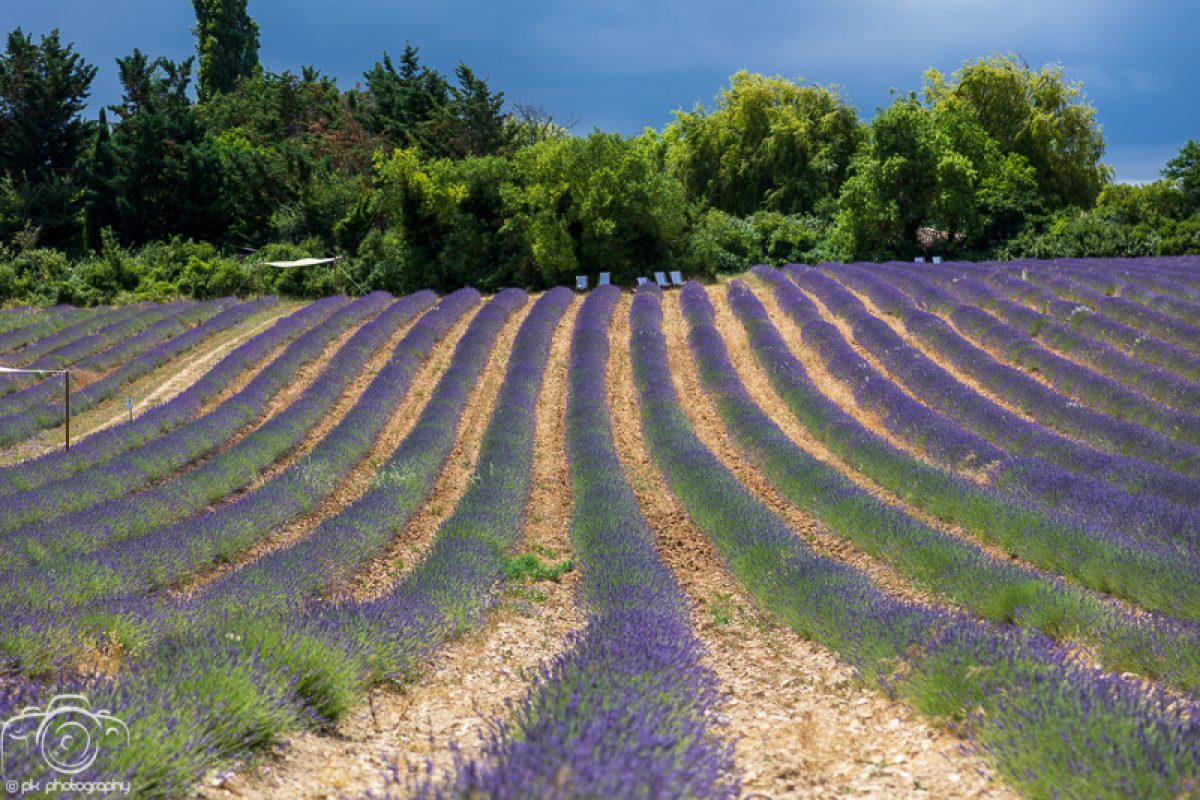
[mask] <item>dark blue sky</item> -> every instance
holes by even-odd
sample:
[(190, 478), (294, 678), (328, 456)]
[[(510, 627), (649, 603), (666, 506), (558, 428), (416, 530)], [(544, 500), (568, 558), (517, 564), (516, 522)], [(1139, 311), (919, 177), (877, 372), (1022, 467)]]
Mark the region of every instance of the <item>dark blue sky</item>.
[[(596, 127), (630, 133), (668, 123), (673, 109), (710, 101), (729, 75), (741, 68), (840, 85), (865, 118), (888, 101), (889, 89), (919, 89), (922, 72), (931, 65), (949, 73), (966, 59), (998, 51), (1020, 53), (1030, 64), (1061, 63), (1071, 78), (1081, 80), (1098, 110), (1109, 148), (1106, 159), (1121, 181), (1151, 180), (1187, 138), (1200, 138), (1200, 8), (1188, 0), (843, 0), (837, 3), (715, 0), (516, 2), (373, 0), (250, 0), (250, 13), (261, 23), (261, 60), (274, 72), (312, 64), (351, 86), (385, 50), (397, 54), (408, 40), (420, 47), (424, 62), (448, 73), (462, 59), (510, 99), (533, 102), (561, 119), (575, 118), (578, 133)], [(115, 102), (119, 94), (113, 59), (139, 47), (148, 54), (182, 58), (194, 50), (192, 4), (187, 0), (0, 0), (0, 28), (42, 34), (55, 27), (101, 70), (92, 91), (94, 104)]]

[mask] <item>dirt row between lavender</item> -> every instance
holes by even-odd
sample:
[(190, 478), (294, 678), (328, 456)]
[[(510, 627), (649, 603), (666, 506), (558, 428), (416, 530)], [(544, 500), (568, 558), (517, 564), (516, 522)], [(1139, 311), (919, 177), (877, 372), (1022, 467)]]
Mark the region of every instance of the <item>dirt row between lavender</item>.
[[(135, 416), (151, 404), (161, 404), (169, 401), (198, 381), (213, 365), (233, 349), (299, 306), (282, 309), (272, 307), (212, 336), (194, 348), (124, 386), (118, 394), (81, 413), (72, 414), (72, 443), (78, 442), (93, 434), (129, 419), (128, 398), (133, 397)], [(17, 447), (0, 455), (0, 466), (6, 466), (62, 446), (65, 436), (65, 426), (59, 426), (43, 429)], [(80, 388), (73, 379), (72, 390)]]
[[(302, 733), (240, 775), (219, 776), (199, 793), (201, 797), (292, 798), (299, 800), (356, 795), (384, 788), (384, 771), (396, 764), (423, 769), (427, 758), (438, 772), (452, 766), (452, 740), (467, 757), (477, 752), (493, 721), (506, 715), (506, 709), (529, 689), (531, 673), (566, 648), (569, 635), (583, 624), (584, 616), (576, 604), (578, 573), (569, 573), (558, 582), (539, 584), (545, 599), (509, 592), (487, 614), (483, 624), (443, 646), (412, 684), (398, 689), (376, 689), (367, 703), (330, 731)], [(532, 484), (521, 546), (558, 559), (570, 557), (569, 531), (571, 503), (565, 448), (566, 375), (576, 304), (565, 315), (554, 338), (544, 382), (536, 407)], [(502, 338), (485, 370), (485, 382), (496, 382), (495, 390), (479, 389), (470, 398), (453, 452), (425, 506), (397, 538), (391, 553), (356, 582), (358, 597), (378, 594), (394, 580), (388, 568), (401, 556), (407, 570), (429, 549), (438, 526), (452, 511), (468, 482), (503, 374), (512, 338)]]
[(641, 434), (639, 408), (629, 361), (629, 298), (623, 298), (616, 312), (610, 338), (609, 397), (618, 451), (645, 516), (658, 537), (659, 552), (674, 572), (692, 601), (692, 625), (709, 652), (706, 662), (720, 680), (727, 697), (722, 711), (737, 739), (736, 757), (743, 774), (743, 790), (778, 798), (881, 797), (1012, 797), (1008, 790), (994, 782), (988, 762), (966, 752), (963, 741), (921, 720), (910, 708), (864, 686), (850, 668), (825, 649), (774, 623), (736, 583), (707, 539), (696, 529), (649, 457)]

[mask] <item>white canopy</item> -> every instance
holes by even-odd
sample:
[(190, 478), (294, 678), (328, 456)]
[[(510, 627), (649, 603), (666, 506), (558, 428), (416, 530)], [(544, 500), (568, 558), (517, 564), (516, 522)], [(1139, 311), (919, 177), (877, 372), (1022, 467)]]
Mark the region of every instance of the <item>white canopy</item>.
[(338, 259), (331, 257), (329, 258), (308, 258), (292, 261), (287, 261), (265, 262), (269, 266), (279, 268), (293, 268), (318, 265), (332, 263)]
[(30, 369), (23, 369), (0, 366), (0, 373), (11, 373), (34, 374), (60, 374), (66, 370), (52, 370)]

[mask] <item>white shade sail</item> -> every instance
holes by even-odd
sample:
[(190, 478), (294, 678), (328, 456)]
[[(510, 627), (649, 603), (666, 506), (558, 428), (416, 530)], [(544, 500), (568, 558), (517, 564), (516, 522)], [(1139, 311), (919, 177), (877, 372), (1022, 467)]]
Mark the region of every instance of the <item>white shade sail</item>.
[(42, 374), (61, 374), (67, 370), (52, 370), (30, 369), (23, 369), (0, 366), (0, 373)]
[(332, 257), (330, 258), (308, 258), (292, 261), (282, 261), (266, 262), (267, 266), (279, 268), (294, 268), (308, 266), (312, 266), (332, 263), (338, 259)]

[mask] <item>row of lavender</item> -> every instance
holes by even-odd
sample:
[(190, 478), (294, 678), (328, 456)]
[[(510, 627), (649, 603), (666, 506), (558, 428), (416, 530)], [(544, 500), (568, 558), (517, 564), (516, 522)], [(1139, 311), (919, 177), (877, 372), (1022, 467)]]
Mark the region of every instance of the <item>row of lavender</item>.
[[(148, 328), (140, 334), (117, 344), (105, 351), (105, 357), (116, 359), (113, 363), (129, 358), (114, 369), (72, 393), (71, 405), (73, 414), (82, 412), (115, 395), (123, 386), (153, 371), (195, 348), (209, 338), (240, 324), (273, 305), (276, 298), (268, 297), (221, 309), (221, 304), (202, 305), (192, 314), (186, 313), (174, 316)], [(40, 385), (18, 393), (20, 409), (0, 418), (0, 444), (8, 444), (31, 436), (41, 429), (61, 424), (65, 418), (65, 406), (55, 397), (57, 388), (44, 380)], [(190, 322), (200, 322), (185, 330)]]
[(732, 748), (719, 731), (716, 715), (718, 687), (714, 676), (701, 664), (702, 649), (689, 627), (687, 602), (670, 572), (655, 553), (654, 540), (623, 473), (614, 442), (605, 388), (609, 324), (620, 292), (614, 287), (599, 287), (582, 303), (572, 340), (566, 434), (573, 500), (571, 538), (583, 575), (582, 595), (589, 612), (587, 625), (572, 637), (569, 647), (534, 676), (534, 685), (507, 718), (493, 731), (478, 759), (459, 759), (452, 774), (443, 779), (428, 778), (416, 786), (416, 797), (625, 797), (656, 798), (737, 796), (738, 782), (733, 769)]
[[(138, 661), (149, 670), (148, 693), (161, 684), (164, 663), (185, 676), (184, 690), (203, 685), (217, 675), (244, 675), (257, 689), (251, 707), (239, 706), (236, 689), (217, 699), (219, 710), (192, 704), (189, 729), (217, 737), (226, 747), (216, 753), (194, 741), (183, 751), (192, 774), (174, 764), (161, 765), (155, 757), (168, 751), (151, 742), (100, 767), (110, 774), (141, 756), (133, 781), (150, 796), (184, 788), (204, 768), (263, 745), (298, 725), (327, 723), (343, 716), (373, 683), (403, 681), (437, 644), (471, 620), (465, 604), (487, 600), (488, 584), (463, 573), (481, 564), (479, 555), (492, 552), (491, 538), (511, 537), (518, 528), (529, 478), (527, 465), (533, 434), (512, 440), (502, 430), (523, 410), (530, 415), (554, 325), (568, 298), (558, 292), (529, 317), (514, 346), (512, 368), (501, 393), (506, 422), (490, 424), (479, 464), (491, 478), (491, 489), (472, 481), (469, 507), (461, 507), (439, 532), (438, 544), (423, 563), (394, 588), (373, 600), (341, 603), (336, 599), (354, 567), (375, 556), (420, 506), (448, 456), (471, 389), (478, 380), (502, 324), (525, 303), (524, 293), (514, 290), (498, 296), (473, 319), (411, 433), (377, 474), (383, 477), (360, 500), (325, 522), (301, 544), (272, 554), (173, 609), (161, 605), (154, 611), (173, 631)], [(427, 314), (395, 349), (393, 358), (364, 394), (364, 410), (384, 404), (395, 409), (417, 366), (451, 325), (478, 301), (478, 294), (464, 289)], [(386, 476), (412, 475), (411, 493), (396, 493)], [(330, 438), (354, 436), (352, 423)], [(480, 530), (472, 525), (483, 516), (494, 524)], [(213, 660), (208, 651), (230, 654)], [(220, 713), (231, 708), (232, 720)]]
[(635, 298), (631, 347), (647, 442), (671, 488), (755, 598), (793, 628), (835, 650), (893, 690), (909, 698), (921, 712), (952, 720), (969, 719), (971, 736), (990, 752), (1009, 781), (1033, 795), (1175, 797), (1200, 767), (1200, 724), (1193, 706), (1171, 694), (1080, 665), (1068, 652), (1043, 637), (1006, 626), (995, 626), (899, 601), (881, 592), (855, 570), (810, 552), (799, 535), (752, 497), (692, 432), (673, 388), (661, 326), (660, 296), (656, 287), (642, 287)]
[[(1149, 609), (1200, 620), (1200, 593), (1194, 579), (1195, 563), (1174, 553), (1139, 547), (1118, 532), (1106, 530), (1084, 518), (1057, 513), (959, 477), (954, 472), (927, 464), (875, 433), (822, 392), (775, 327), (759, 299), (743, 284), (735, 281), (729, 289), (730, 305), (747, 332), (751, 351), (779, 396), (804, 428), (849, 467), (908, 504), (1052, 572), (1069, 576), (1087, 588), (1127, 598)], [(759, 272), (770, 281), (776, 281), (781, 304), (786, 310), (790, 284), (775, 272)], [(803, 326), (808, 341), (813, 340), (810, 325), (826, 325), (816, 320)], [(840, 362), (852, 357), (844, 350)]]
[[(1200, 400), (1200, 385), (1161, 369), (1154, 371), (1115, 350), (1029, 309), (1004, 300), (988, 285), (946, 265), (920, 271), (904, 265), (891, 269), (883, 267), (871, 271), (882, 281), (902, 279), (905, 291), (944, 317), (979, 345), (999, 355), (1007, 363), (1041, 376), (1054, 387), (1037, 394), (1026, 391), (1010, 391), (1011, 401), (1032, 414), (1043, 409), (1039, 398), (1054, 393), (1064, 408), (1050, 419), (1062, 432), (1089, 441), (1099, 448), (1153, 461), (1194, 477), (1200, 474), (1200, 419), (1193, 412)], [(1055, 347), (1069, 353), (1074, 360), (1094, 362), (1088, 366), (1069, 359), (1038, 343), (1042, 339), (1053, 339)], [(1151, 400), (1148, 394), (1165, 394), (1183, 411)], [(1136, 383), (1137, 389), (1126, 386), (1126, 381)]]
[[(293, 403), (245, 436), (192, 469), (175, 474), (148, 489), (109, 500), (14, 530), (2, 543), (11, 557), (0, 591), (0, 602), (12, 611), (11, 624), (4, 629), (3, 649), (20, 660), (23, 672), (39, 672), (76, 659), (87, 640), (79, 638), (80, 617), (102, 627), (110, 621), (94, 613), (96, 606), (137, 600), (148, 590), (233, 551), (229, 543), (259, 530), (238, 515), (268, 497), (263, 491), (289, 479), (301, 488), (289, 496), (288, 510), (298, 504), (309, 507), (334, 488), (340, 472), (323, 472), (317, 480), (305, 467), (312, 453), (252, 492), (204, 512), (205, 508), (252, 483), (260, 472), (303, 441), (361, 372), (368, 359), (405, 323), (428, 306), (431, 295), (415, 295), (396, 301), (382, 293), (361, 298), (333, 315), (325, 325), (344, 327), (374, 316), (348, 339), (322, 371)], [(306, 344), (321, 347), (321, 325), (287, 348), (303, 354)]]
[[(815, 270), (790, 269), (788, 274), (821, 299), (832, 314), (851, 324), (854, 340), (889, 370), (912, 393), (912, 397), (865, 362), (832, 327), (820, 322), (820, 315), (811, 302), (792, 287), (783, 286), (792, 318), (812, 334), (811, 341), (835, 375), (850, 384), (860, 402), (877, 412), (890, 431), (940, 464), (982, 472), (993, 485), (1048, 507), (1086, 519), (1107, 530), (1120, 532), (1144, 547), (1185, 554), (1194, 552), (1200, 530), (1200, 513), (1190, 507), (1200, 495), (1200, 483), (1171, 470), (1128, 457), (1096, 450), (1015, 414), (969, 388), (869, 313), (859, 299), (830, 277)], [(871, 295), (877, 305), (902, 313), (907, 330), (958, 369), (989, 376), (990, 387), (1002, 397), (1006, 386), (1019, 386), (1028, 381), (1043, 391), (1050, 391), (1020, 371), (1000, 363), (953, 330), (941, 318), (920, 310), (902, 291), (881, 292), (878, 285), (859, 280), (853, 267), (845, 267), (838, 274)], [(971, 460), (970, 453), (987, 452), (986, 460)], [(1039, 420), (1063, 405), (1055, 401)]]
[[(350, 509), (322, 524), (311, 541), (321, 541), (330, 551), (306, 545), (265, 558), (253, 579), (220, 583), (194, 599), (180, 603), (160, 595), (135, 597), (125, 610), (146, 621), (156, 619), (159, 627), (146, 629), (157, 642), (136, 657), (115, 683), (89, 688), (115, 706), (130, 709), (138, 734), (131, 746), (96, 763), (96, 775), (129, 775), (141, 796), (174, 796), (221, 760), (269, 742), (292, 727), (338, 718), (372, 681), (398, 677), (410, 667), (417, 652), (404, 638), (405, 625), (394, 616), (413, 611), (405, 603), (385, 598), (376, 603), (338, 606), (311, 605), (315, 592), (335, 592), (337, 577), (328, 573), (329, 586), (309, 585), (309, 595), (277, 595), (268, 578), (287, 579), (270, 566), (289, 571), (303, 561), (315, 579), (320, 564), (337, 565), (347, 552), (337, 521), (345, 515), (351, 524), (357, 508), (381, 511), (373, 547), (378, 549), (402, 521), (389, 518), (390, 486), (380, 483)], [(478, 301), (478, 293), (463, 289), (423, 317), (395, 348), (387, 366), (377, 375), (349, 415), (324, 440), (326, 460), (351, 448), (356, 438), (374, 439), (382, 422), (393, 415), (418, 366), (449, 328)], [(475, 318), (408, 441), (421, 441), (425, 446), (405, 451), (408, 459), (440, 453), (431, 468), (435, 474), (448, 453), (471, 386), (478, 378), (501, 325), (524, 301), (523, 292), (504, 293)], [(400, 462), (403, 445), (389, 465), (400, 472), (424, 471), (421, 463)], [(323, 496), (324, 489), (299, 483), (291, 488)], [(422, 436), (423, 422), (436, 424), (435, 436)], [(420, 496), (412, 500), (415, 509), (432, 484), (432, 476)], [(542, 331), (548, 349), (549, 331)], [(369, 548), (359, 558), (370, 558)]]
[[(1184, 377), (1167, 368), (1153, 366), (1050, 316), (1008, 299), (1007, 293), (949, 264), (926, 272), (927, 277), (964, 303), (974, 303), (1044, 346), (1030, 347), (1021, 339), (1022, 349), (1014, 349), (1006, 329), (995, 325), (983, 329), (978, 337), (974, 330), (965, 331), (1013, 362), (1050, 380), (1058, 391), (1065, 392), (1096, 408), (1119, 418), (1133, 420), (1166, 435), (1194, 443), (1199, 436), (1200, 386), (1193, 378)], [(1161, 347), (1177, 349), (1183, 368), (1195, 372), (1200, 365), (1200, 357), (1160, 339)], [(1027, 289), (1036, 292), (1038, 288), (1006, 272), (1008, 291)], [(1057, 303), (1072, 305), (1055, 297)]]
[[(21, 526), (2, 543), (20, 563), (42, 563), (59, 556), (86, 553), (106, 544), (141, 534), (180, 519), (252, 482), (258, 473), (300, 442), (337, 400), (372, 353), (403, 319), (395, 318), (392, 326), (381, 324), (357, 332), (337, 354), (329, 367), (288, 408), (191, 470), (144, 490), (145, 486), (116, 483), (117, 494), (110, 499), (89, 497), (81, 492), (78, 501), (70, 500), (70, 492), (51, 486), (34, 490), (35, 496), (62, 497), (67, 506), (60, 508), (47, 504), (35, 511), (36, 501), (25, 506), (36, 522)], [(358, 315), (375, 316), (393, 302), (391, 296), (381, 293), (362, 298), (345, 311), (343, 319), (352, 320)], [(72, 483), (83, 485), (88, 476), (73, 476)], [(124, 462), (111, 463), (120, 477)], [(158, 451), (158, 441), (151, 446)]]
[[(64, 345), (24, 365), (28, 369), (52, 370), (70, 367), (86, 375), (103, 372), (122, 360), (121, 353), (109, 358), (108, 351), (114, 349), (123, 350), (125, 342), (132, 340), (144, 341), (147, 336), (154, 337), (149, 346), (194, 322), (208, 317), (228, 306), (229, 302), (215, 301), (205, 304), (186, 301), (144, 308), (130, 307), (124, 310), (125, 318), (75, 337)], [(47, 398), (37, 376), (25, 374), (9, 374), (0, 386), (5, 394), (0, 402), (0, 415), (7, 415)], [(37, 344), (42, 347), (47, 340), (41, 340)]]
[[(69, 325), (61, 326), (55, 324), (60, 320), (53, 317), (32, 328), (45, 335), (31, 338), (20, 346), (4, 353), (1, 363), (11, 367), (38, 368), (38, 361), (62, 348), (84, 342), (108, 326), (121, 323), (144, 313), (156, 314), (159, 307), (149, 304), (138, 304), (128, 306), (94, 309), (92, 313), (72, 317)], [(6, 378), (0, 389), (0, 394), (6, 394), (19, 388), (28, 378)], [(48, 363), (52, 366), (58, 362), (52, 358)]]
[[(89, 465), (102, 468), (81, 473), (69, 472), (59, 479), (14, 492), (0, 492), (0, 532), (50, 521), (67, 513), (91, 507), (104, 500), (119, 497), (162, 478), (232, 440), (239, 431), (261, 419), (272, 401), (295, 377), (303, 367), (318, 358), (331, 341), (379, 310), (380, 297), (345, 305), (295, 340), (239, 391), (206, 414), (168, 431), (161, 425), (162, 415), (157, 415), (148, 431), (160, 434), (123, 453), (113, 447), (112, 437), (102, 443), (84, 442), (90, 453), (104, 454), (107, 460)], [(419, 311), (433, 301), (432, 293), (411, 296)], [(57, 464), (39, 465), (38, 477), (51, 475), (50, 467), (62, 470), (61, 458)], [(194, 396), (208, 394), (213, 383), (203, 380)], [(33, 481), (27, 470), (18, 478), (27, 486)], [(76, 457), (75, 464), (93, 460)], [(19, 479), (13, 475), (8, 485)], [(291, 336), (285, 328), (282, 335)]]
[(1030, 268), (1042, 277), (1065, 273), (1111, 300), (1108, 306), (1114, 313), (1129, 314), (1147, 322), (1149, 326), (1160, 330), (1167, 336), (1183, 335), (1191, 340), (1194, 349), (1196, 325), (1200, 325), (1200, 283), (1197, 279), (1197, 268), (1194, 257), (1190, 263), (1143, 259), (1110, 261), (1020, 262), (1016, 266)]
[[(193, 420), (201, 414), (210, 403), (246, 375), (254, 372), (271, 358), (272, 354), (325, 321), (335, 312), (350, 302), (347, 298), (335, 296), (310, 304), (278, 320), (270, 327), (236, 348), (193, 384), (174, 398), (139, 415), (133, 420), (121, 422), (91, 434), (68, 450), (59, 450), (0, 469), (0, 497), (26, 491), (69, 478), (87, 469), (101, 465), (123, 454), (141, 447)], [(314, 358), (320, 351), (319, 345), (308, 358)], [(333, 338), (337, 331), (330, 331), (328, 337)]]
[(0, 328), (0, 364), (9, 361), (11, 352), (29, 343), (52, 335), (68, 326), (76, 324), (105, 311), (104, 307), (83, 308), (63, 305), (42, 309), (31, 309), (22, 314), (11, 314)]
[[(1008, 299), (1046, 316), (1099, 343), (1105, 344), (1140, 364), (1163, 368), (1185, 380), (1194, 381), (1200, 378), (1200, 356), (1188, 349), (1127, 324), (1097, 309), (1103, 297), (1080, 286), (1080, 291), (1092, 298), (1087, 305), (1063, 299), (1047, 289), (1020, 277), (1021, 273), (1028, 277), (1028, 268), (1023, 268), (978, 275)], [(1073, 342), (1064, 341), (1060, 351), (1072, 354), (1075, 350)], [(1085, 358), (1092, 347), (1086, 345), (1078, 356)], [(1141, 368), (1135, 365), (1130, 369), (1140, 374)], [(1095, 364), (1104, 363), (1097, 358)]]
[[(1107, 600), (1062, 582), (1056, 577), (994, 558), (963, 539), (938, 530), (885, 503), (795, 445), (763, 411), (746, 390), (714, 325), (712, 307), (699, 284), (689, 283), (681, 300), (691, 331), (689, 339), (705, 391), (712, 396), (728, 431), (746, 458), (758, 466), (781, 493), (844, 538), (891, 567), (914, 584), (987, 620), (1034, 628), (1058, 640), (1088, 642), (1109, 670), (1131, 671), (1161, 679), (1185, 690), (1200, 689), (1200, 626), (1171, 620), (1152, 620), (1117, 611)], [(1021, 506), (1010, 506), (1001, 496), (928, 469), (921, 477), (966, 524), (987, 539), (995, 536), (987, 522), (1000, 521), (1011, 539), (1041, 534), (1056, 537), (1041, 547), (1082, 541), (1085, 547), (1092, 544), (1085, 531), (1064, 520)], [(1194, 572), (1173, 561), (1154, 561), (1137, 550), (1091, 547), (1092, 568), (1134, 565), (1135, 572), (1121, 581), (1133, 585), (1131, 578), (1162, 580), (1155, 594), (1178, 587), (1194, 605), (1197, 593), (1187, 585)], [(839, 427), (834, 436), (867, 445), (885, 463), (896, 463), (902, 456), (845, 416), (829, 412), (829, 420)], [(744, 285), (734, 284), (729, 288), (746, 319), (755, 319), (757, 301)], [(801, 371), (794, 391), (814, 388)], [(987, 518), (972, 520), (965, 510), (986, 512)], [(755, 331), (759, 345), (770, 332)], [(920, 470), (919, 464), (908, 464), (910, 473)], [(1069, 561), (1068, 552), (1059, 553), (1059, 560)], [(1019, 523), (1030, 525), (1029, 529), (1014, 528)], [(1095, 563), (1098, 555), (1110, 556)]]
[[(1020, 303), (1105, 343), (1134, 360), (1162, 367), (1190, 382), (1200, 378), (1200, 349), (1196, 336), (1200, 331), (1159, 308), (1162, 300), (1170, 300), (1176, 307), (1182, 302), (1200, 309), (1200, 297), (1186, 302), (1145, 293), (1140, 284), (1160, 283), (1161, 272), (1137, 267), (1135, 262), (1104, 263), (1087, 267), (1069, 264), (1050, 266), (1043, 262), (1018, 262), (1002, 265), (946, 264), (945, 268), (983, 280), (1009, 300)], [(1081, 342), (1063, 332), (1060, 351), (1082, 359), (1090, 359), (1092, 364), (1117, 380), (1128, 380), (1116, 372), (1118, 362), (1137, 377), (1145, 373), (1136, 363), (1125, 362), (1086, 341)], [(1174, 292), (1187, 297), (1187, 287), (1171, 282)], [(1139, 297), (1147, 303), (1135, 301), (1130, 297)], [(1110, 296), (1116, 292), (1125, 292), (1120, 296)]]
[[(53, 320), (61, 326), (67, 324), (71, 316), (90, 312), (95, 313), (98, 309), (75, 308), (66, 304), (47, 308), (39, 308), (28, 306), (17, 306), (0, 309), (0, 336), (7, 337), (11, 334), (16, 334), (9, 342), (20, 339), (24, 334), (15, 333), (21, 329)], [(0, 351), (5, 352), (13, 346), (19, 346), (19, 341), (16, 345), (11, 344)]]

